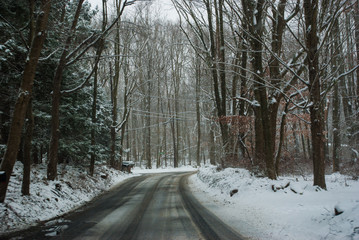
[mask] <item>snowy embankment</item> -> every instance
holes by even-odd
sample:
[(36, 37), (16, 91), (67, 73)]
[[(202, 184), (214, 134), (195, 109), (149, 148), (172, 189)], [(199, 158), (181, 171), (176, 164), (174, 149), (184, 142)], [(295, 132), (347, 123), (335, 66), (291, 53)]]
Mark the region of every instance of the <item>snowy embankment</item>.
[(23, 167), (21, 162), (16, 162), (9, 185), (6, 197), (5, 202), (0, 204), (0, 234), (13, 231), (24, 229), (46, 220), (59, 216), (79, 207), (101, 193), (105, 192), (118, 183), (134, 175), (124, 174), (104, 166), (98, 166), (93, 178), (86, 173), (87, 169), (75, 167), (68, 165), (59, 165), (59, 174), (56, 181), (48, 181), (46, 177), (46, 170), (47, 166), (44, 164), (40, 164), (32, 168), (31, 175), (30, 196), (21, 196), (22, 172)]
[[(247, 170), (229, 168), (218, 172), (215, 167), (203, 167), (197, 174), (190, 177), (190, 185), (196, 197), (206, 206), (227, 223), (243, 235), (253, 239), (293, 239), (297, 240), (322, 239), (359, 239), (359, 181), (353, 181), (351, 177), (338, 174), (326, 175), (327, 191), (312, 186), (312, 177), (281, 177), (276, 181), (265, 178), (257, 178), (251, 175)], [(335, 216), (335, 208), (343, 213)], [(230, 194), (231, 190), (233, 194), (232, 198)]]
[(104, 192), (109, 190), (126, 179), (142, 174), (175, 171), (193, 171), (194, 169), (190, 167), (159, 169), (147, 169), (134, 168), (131, 174), (124, 173), (105, 166), (96, 166), (94, 177), (89, 176), (87, 172), (88, 168), (76, 167), (69, 165), (59, 165), (58, 170), (59, 174), (56, 181), (48, 181), (46, 175), (47, 166), (43, 164), (34, 165), (31, 171), (31, 175), (30, 196), (22, 196), (21, 191), (23, 164), (19, 162), (16, 162), (10, 181), (6, 198), (4, 203), (0, 203), (0, 236), (3, 234), (24, 229), (50, 219), (60, 216), (81, 206), (95, 197)]

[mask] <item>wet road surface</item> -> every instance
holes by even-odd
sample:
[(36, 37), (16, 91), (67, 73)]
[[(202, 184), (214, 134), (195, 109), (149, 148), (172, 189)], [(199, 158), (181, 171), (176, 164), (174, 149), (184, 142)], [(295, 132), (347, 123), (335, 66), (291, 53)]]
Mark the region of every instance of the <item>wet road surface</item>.
[(87, 240), (98, 239), (149, 239), (159, 240), (206, 239), (244, 239), (214, 215), (201, 205), (199, 201), (193, 197), (187, 187), (187, 179), (190, 173), (161, 173), (141, 176), (129, 179), (110, 192), (103, 195), (86, 206), (62, 218), (57, 219), (43, 226), (24, 232), (11, 239), (83, 239)]

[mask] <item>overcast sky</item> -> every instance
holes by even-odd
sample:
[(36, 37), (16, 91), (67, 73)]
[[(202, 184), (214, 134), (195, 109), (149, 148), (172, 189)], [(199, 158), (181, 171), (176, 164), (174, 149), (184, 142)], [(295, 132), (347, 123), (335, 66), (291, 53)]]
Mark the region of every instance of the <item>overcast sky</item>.
[[(175, 21), (179, 18), (178, 17), (176, 10), (175, 10), (171, 0), (151, 0), (153, 1), (153, 5), (152, 6), (156, 11), (160, 13), (160, 16), (169, 20)], [(88, 0), (86, 1), (90, 2), (92, 7), (95, 8), (97, 4), (100, 10), (101, 9), (102, 5), (102, 0)], [(111, 5), (113, 4), (113, 0), (108, 0), (108, 4)], [(131, 8), (131, 6), (128, 7)]]

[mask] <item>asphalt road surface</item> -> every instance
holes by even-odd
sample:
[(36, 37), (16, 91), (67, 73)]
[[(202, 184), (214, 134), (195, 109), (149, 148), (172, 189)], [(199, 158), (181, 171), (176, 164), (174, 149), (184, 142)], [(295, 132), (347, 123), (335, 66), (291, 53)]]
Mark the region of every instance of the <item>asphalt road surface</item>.
[(110, 192), (103, 195), (84, 207), (64, 217), (52, 221), (40, 227), (24, 232), (12, 239), (84, 239), (88, 240), (97, 239), (121, 239), (125, 240), (130, 239), (177, 240), (188, 239), (192, 240), (199, 239), (245, 239), (233, 230), (205, 208), (193, 196), (187, 187), (187, 180), (189, 173), (163, 173), (146, 175), (129, 179)]

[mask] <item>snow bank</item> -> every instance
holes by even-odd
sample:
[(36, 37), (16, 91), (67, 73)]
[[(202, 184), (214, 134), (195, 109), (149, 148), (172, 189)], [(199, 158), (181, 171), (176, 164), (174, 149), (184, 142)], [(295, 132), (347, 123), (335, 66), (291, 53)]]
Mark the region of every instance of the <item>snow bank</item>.
[[(265, 178), (257, 178), (252, 176), (248, 170), (228, 168), (218, 172), (215, 167), (202, 167), (198, 173), (190, 178), (191, 188), (202, 203), (243, 235), (256, 239), (355, 239), (359, 239), (359, 182), (353, 180), (347, 176), (336, 174), (326, 176), (328, 192), (312, 186), (312, 177), (304, 178), (300, 176), (288, 177), (282, 177), (275, 181)], [(339, 215), (335, 215), (335, 208), (344, 212)], [(231, 190), (238, 190), (234, 195), (230, 196)]]
[(156, 173), (167, 172), (184, 172), (197, 171), (198, 169), (191, 166), (180, 166), (182, 167), (175, 168), (171, 167), (163, 168), (143, 169), (145, 168), (136, 167), (132, 169), (132, 172), (136, 174)]
[(129, 175), (112, 169), (105, 166), (96, 166), (96, 172), (92, 178), (86, 173), (87, 169), (83, 169), (67, 165), (59, 165), (59, 174), (56, 181), (48, 181), (46, 177), (46, 164), (35, 165), (31, 171), (31, 175), (30, 196), (21, 196), (21, 190), (23, 166), (21, 162), (16, 162), (12, 176), (10, 180), (8, 191), (6, 197), (5, 202), (0, 204), (0, 234), (30, 227), (38, 223), (61, 215), (74, 209), (79, 207), (104, 191), (108, 190), (116, 184), (128, 178), (136, 175), (133, 174)]

